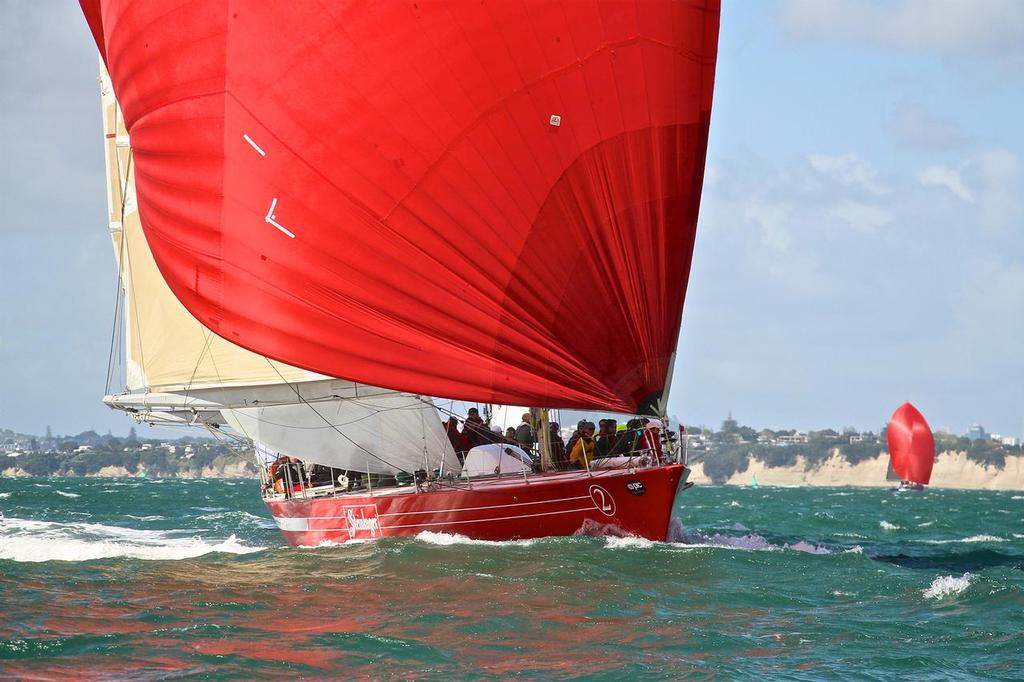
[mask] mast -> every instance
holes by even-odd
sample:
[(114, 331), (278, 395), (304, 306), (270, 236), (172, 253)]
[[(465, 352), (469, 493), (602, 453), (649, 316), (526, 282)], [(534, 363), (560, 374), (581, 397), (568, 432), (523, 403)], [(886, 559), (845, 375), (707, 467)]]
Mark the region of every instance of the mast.
[(549, 412), (548, 408), (530, 408), (531, 420), (536, 424), (537, 432), (537, 439), (541, 468), (542, 471), (547, 471), (553, 468), (551, 449), (551, 445), (549, 423)]

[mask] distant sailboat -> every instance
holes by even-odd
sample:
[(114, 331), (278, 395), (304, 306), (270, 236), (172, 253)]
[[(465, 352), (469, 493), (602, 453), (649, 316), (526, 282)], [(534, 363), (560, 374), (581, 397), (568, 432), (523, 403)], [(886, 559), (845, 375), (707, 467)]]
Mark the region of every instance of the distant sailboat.
[(901, 479), (899, 490), (921, 490), (929, 483), (935, 455), (934, 439), (930, 427), (921, 413), (911, 403), (906, 402), (895, 411), (890, 419), (887, 431), (887, 438), (892, 467), (897, 476)]

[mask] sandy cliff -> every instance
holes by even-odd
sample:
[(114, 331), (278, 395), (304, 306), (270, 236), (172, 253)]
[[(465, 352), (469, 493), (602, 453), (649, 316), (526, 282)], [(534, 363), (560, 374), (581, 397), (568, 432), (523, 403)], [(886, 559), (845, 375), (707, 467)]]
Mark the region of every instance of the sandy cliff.
[[(759, 484), (787, 486), (841, 486), (892, 487), (894, 482), (886, 478), (889, 459), (887, 453), (873, 459), (851, 464), (835, 452), (829, 459), (817, 466), (809, 465), (803, 457), (799, 457), (794, 465), (786, 467), (770, 467), (758, 460), (751, 459), (746, 471), (732, 475), (725, 483), (733, 485), (749, 485), (755, 476)], [(1002, 490), (1024, 490), (1024, 456), (1008, 456), (1003, 468), (988, 467), (971, 460), (962, 452), (942, 452), (935, 463), (931, 480), (931, 487)], [(711, 484), (711, 479), (704, 474), (702, 463), (693, 464), (690, 480), (700, 484)]]

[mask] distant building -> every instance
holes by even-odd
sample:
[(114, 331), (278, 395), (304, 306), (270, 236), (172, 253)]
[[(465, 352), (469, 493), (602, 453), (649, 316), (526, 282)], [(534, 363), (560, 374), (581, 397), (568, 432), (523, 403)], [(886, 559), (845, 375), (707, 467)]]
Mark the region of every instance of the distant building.
[(978, 440), (988, 440), (988, 435), (983, 427), (979, 424), (975, 423), (970, 427), (965, 435), (967, 438), (973, 441)]
[(806, 433), (800, 433), (798, 432), (792, 435), (778, 435), (776, 439), (776, 444), (781, 445), (804, 444), (808, 442), (808, 437)]

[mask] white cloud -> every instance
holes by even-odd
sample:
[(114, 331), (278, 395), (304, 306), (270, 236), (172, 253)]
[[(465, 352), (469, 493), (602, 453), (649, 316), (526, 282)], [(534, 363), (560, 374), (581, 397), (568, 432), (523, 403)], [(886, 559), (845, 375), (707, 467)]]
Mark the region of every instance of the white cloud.
[(934, 114), (920, 105), (902, 101), (895, 107), (885, 124), (885, 128), (900, 146), (927, 150), (952, 148), (960, 146), (966, 140), (959, 127), (953, 122)]
[(883, 3), (871, 3), (860, 0), (784, 0), (779, 12), (779, 23), (783, 30), (794, 37), (813, 40), (840, 40), (878, 45), (908, 51), (935, 53), (947, 57), (983, 58), (999, 63), (1011, 76), (1020, 77), (1024, 59), (1024, 3), (1019, 0), (899, 0)]
[(925, 187), (936, 186), (945, 188), (964, 201), (973, 202), (974, 198), (971, 192), (964, 184), (959, 171), (942, 165), (934, 165), (925, 168), (918, 172), (916, 178), (919, 184)]
[(889, 211), (877, 205), (854, 201), (847, 201), (833, 207), (829, 212), (832, 216), (843, 220), (856, 230), (866, 234), (876, 233), (879, 229), (891, 223), (893, 218)]
[(1024, 202), (1021, 197), (1024, 187), (1020, 161), (1016, 155), (1004, 149), (995, 149), (981, 153), (971, 164), (970, 169), (977, 178), (980, 187), (977, 193), (980, 219), (982, 227), (991, 231), (1002, 231), (1024, 220)]
[(838, 181), (844, 185), (865, 190), (872, 194), (879, 195), (885, 194), (886, 190), (880, 183), (872, 166), (857, 154), (848, 153), (836, 156), (820, 154), (811, 154), (807, 156), (807, 161), (812, 168), (819, 173)]

